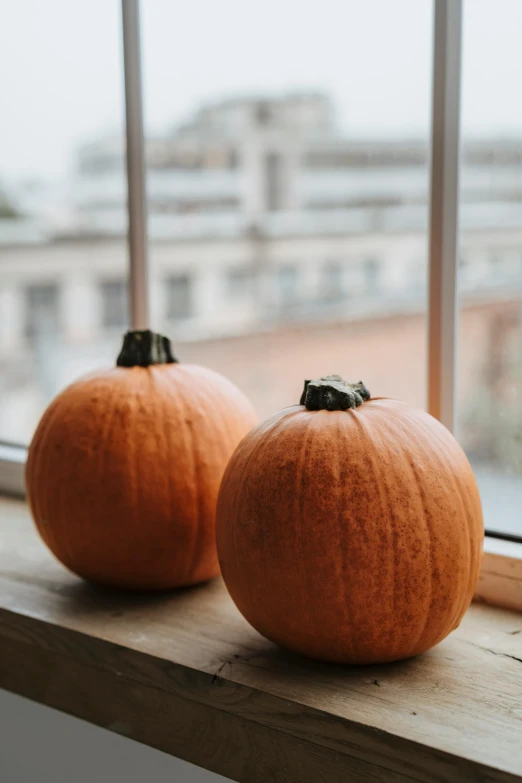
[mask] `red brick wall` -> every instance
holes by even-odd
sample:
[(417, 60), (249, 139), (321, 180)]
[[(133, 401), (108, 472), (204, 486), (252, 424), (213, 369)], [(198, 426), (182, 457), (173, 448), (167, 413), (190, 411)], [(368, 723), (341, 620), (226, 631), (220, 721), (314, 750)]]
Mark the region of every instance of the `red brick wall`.
[[(174, 344), (178, 354), (183, 361), (203, 364), (217, 370), (230, 378), (250, 397), (262, 417), (282, 407), (298, 403), (304, 379), (337, 373), (349, 380), (363, 380), (375, 396), (394, 396), (414, 405), (424, 407), (426, 397), (426, 320), (424, 315), (414, 314), (347, 323), (286, 326), (268, 333), (194, 343)], [(517, 300), (473, 305), (463, 308), (460, 319), (459, 396), (464, 402), (482, 374), (484, 363), (489, 361), (492, 325), (501, 313), (511, 310), (514, 314), (513, 329), (521, 311), (521, 301)]]

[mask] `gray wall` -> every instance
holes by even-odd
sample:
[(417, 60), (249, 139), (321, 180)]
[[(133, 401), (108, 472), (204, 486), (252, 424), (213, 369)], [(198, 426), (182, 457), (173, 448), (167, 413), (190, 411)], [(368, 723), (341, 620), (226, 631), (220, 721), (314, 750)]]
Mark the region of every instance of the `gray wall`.
[(228, 779), (206, 771), (130, 740), (4, 691), (0, 690), (0, 783), (222, 783)]

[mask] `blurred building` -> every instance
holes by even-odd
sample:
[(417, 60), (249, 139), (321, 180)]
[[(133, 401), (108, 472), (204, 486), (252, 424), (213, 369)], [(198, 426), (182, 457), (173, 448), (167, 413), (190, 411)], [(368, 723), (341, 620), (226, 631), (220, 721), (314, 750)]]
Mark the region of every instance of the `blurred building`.
[[(419, 313), (425, 308), (428, 199), (428, 152), (425, 140), (354, 140), (339, 133), (328, 97), (316, 93), (228, 100), (206, 106), (169, 134), (146, 141), (153, 326), (190, 345), (199, 357), (203, 345), (215, 353), (217, 339), (244, 340), (246, 362), (253, 335), (314, 325), (346, 331), (347, 324)], [(127, 326), (126, 271), (126, 187), (123, 139), (107, 138), (80, 149), (73, 179), (51, 198), (42, 193), (15, 193), (15, 207), (30, 217), (0, 219), (0, 355), (4, 369), (0, 381), (0, 430), (13, 433), (16, 406), (24, 406), (29, 432), (45, 398), (88, 367), (111, 360), (121, 332)], [(467, 142), (463, 150), (461, 213), (461, 288), (469, 305), (516, 302), (522, 294), (522, 143), (500, 140)]]

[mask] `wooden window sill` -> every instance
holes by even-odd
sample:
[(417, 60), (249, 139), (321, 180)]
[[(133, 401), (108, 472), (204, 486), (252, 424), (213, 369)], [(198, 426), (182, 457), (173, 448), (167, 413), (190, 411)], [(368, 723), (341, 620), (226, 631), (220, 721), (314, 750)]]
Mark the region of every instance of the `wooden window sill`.
[(415, 659), (392, 665), (357, 668), (324, 665), (283, 652), (257, 634), (239, 615), (220, 580), (192, 589), (154, 596), (123, 595), (92, 588), (69, 574), (50, 558), (34, 531), (24, 503), (0, 499), (2, 525), (0, 556), (0, 686), (239, 781), (300, 783), (366, 781), (441, 783), (445, 781), (522, 781), (522, 616), (515, 612), (474, 604), (458, 630), (437, 648)]

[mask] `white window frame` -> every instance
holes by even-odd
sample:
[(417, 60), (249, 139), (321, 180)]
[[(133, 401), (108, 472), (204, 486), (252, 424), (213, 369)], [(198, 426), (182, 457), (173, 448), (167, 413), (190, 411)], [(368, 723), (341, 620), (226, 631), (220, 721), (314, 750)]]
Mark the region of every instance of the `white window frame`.
[[(455, 430), (458, 309), (458, 285), (460, 117), (461, 54), (462, 40), (462, 0), (434, 0), (429, 232), (428, 341), (428, 410), (451, 431)], [(149, 327), (149, 300), (147, 223), (140, 45), (139, 0), (122, 0), (122, 18), (127, 150), (129, 278), (130, 322), (135, 330)], [(522, 544), (494, 534), (486, 536), (484, 562), (477, 593), (479, 599), (522, 610)], [(0, 492), (24, 497), (24, 469), (27, 452), (25, 447), (0, 443)]]
[(27, 448), (24, 446), (0, 442), (0, 494), (4, 493), (17, 497), (25, 497), (25, 487), (24, 476), (25, 464), (27, 456)]

